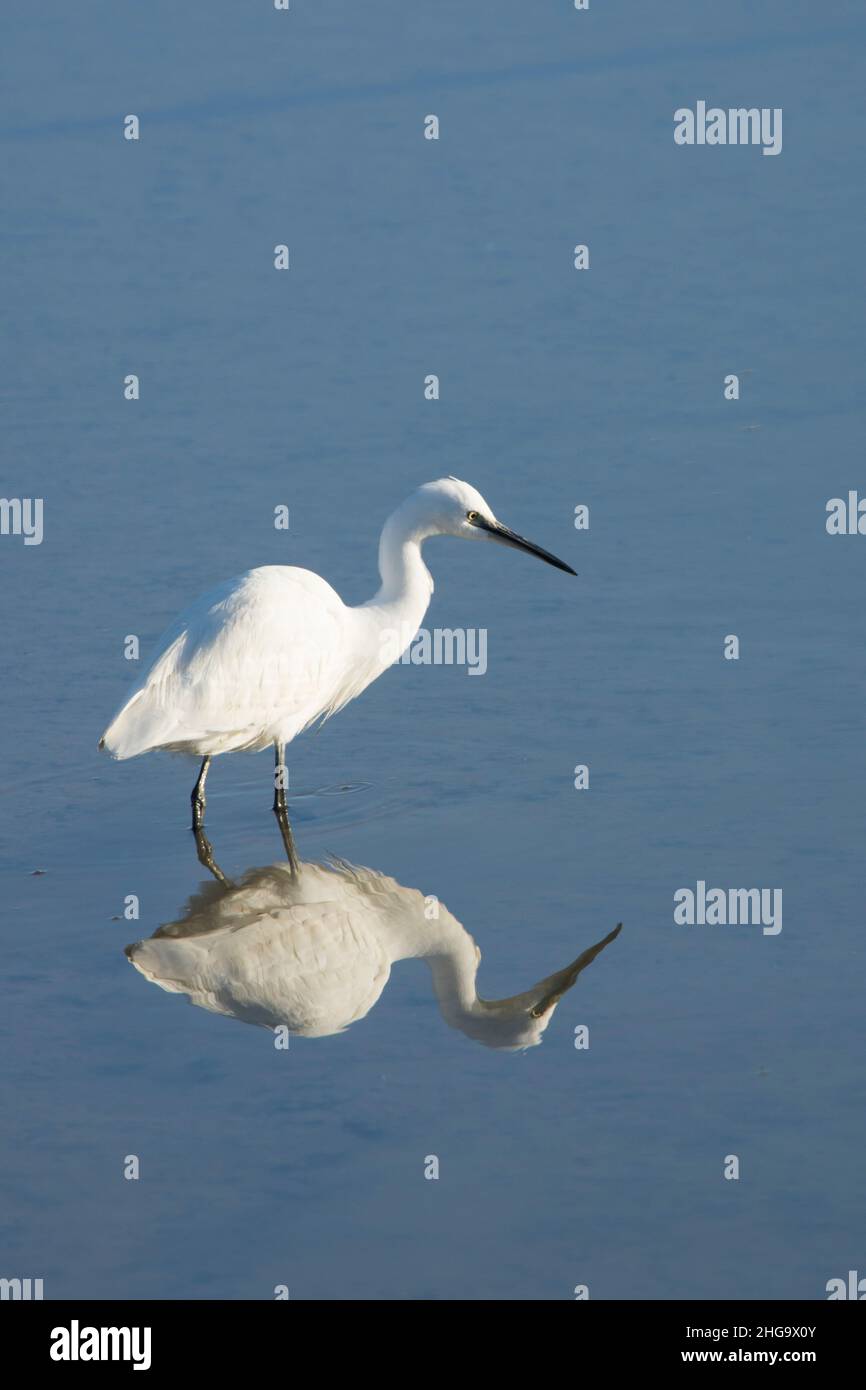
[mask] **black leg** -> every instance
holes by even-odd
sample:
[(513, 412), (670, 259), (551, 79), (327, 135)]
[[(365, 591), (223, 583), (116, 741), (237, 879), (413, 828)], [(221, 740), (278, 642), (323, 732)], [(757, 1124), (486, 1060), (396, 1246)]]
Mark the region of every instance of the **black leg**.
[(281, 808), (275, 812), (280, 830), (284, 847), (292, 873), (296, 876), (300, 868), (300, 862), (297, 852), (286, 808)]
[(195, 833), (200, 830), (203, 824), (206, 803), (205, 786), (210, 763), (210, 756), (205, 756), (201, 766), (198, 778), (191, 794), (192, 818), (192, 829)]
[(284, 761), (285, 745), (281, 743), (275, 743), (274, 801), (273, 810), (278, 822), (287, 858), (293, 874), (297, 874), (301, 864), (295, 846), (288, 814), (288, 808), (285, 783), (286, 770)]
[(286, 770), (284, 760), (285, 744), (275, 742), (274, 798), (273, 809), (275, 813), (287, 808), (286, 787), (285, 788)]

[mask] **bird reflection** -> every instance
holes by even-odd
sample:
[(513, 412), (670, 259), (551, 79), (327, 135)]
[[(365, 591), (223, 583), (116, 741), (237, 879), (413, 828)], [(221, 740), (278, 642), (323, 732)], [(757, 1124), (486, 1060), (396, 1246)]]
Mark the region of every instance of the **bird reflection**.
[(520, 1050), (539, 1044), (560, 999), (573, 986), (582, 970), (619, 934), (620, 925), (565, 966), (518, 995), (498, 1000), (481, 999), (475, 985), (481, 954), (472, 937), (441, 902), (376, 871), (333, 858), (326, 864), (307, 862), (293, 866), (285, 862), (250, 870), (234, 885), (221, 875), (193, 896), (182, 919), (160, 927), (152, 937), (126, 947), (126, 954), (140, 974), (167, 991), (184, 994), (199, 1007), (269, 1029), (286, 1026), (292, 1034), (313, 1038), (335, 1035), (366, 1016), (381, 996), (395, 961), (423, 958), (429, 968), (440, 1013), (447, 1024), (479, 1043), (495, 1049)]

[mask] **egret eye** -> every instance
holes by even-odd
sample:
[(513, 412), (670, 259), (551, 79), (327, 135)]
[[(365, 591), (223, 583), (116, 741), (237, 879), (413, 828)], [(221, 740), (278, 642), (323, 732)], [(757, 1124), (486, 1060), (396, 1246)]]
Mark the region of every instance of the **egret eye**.
[(479, 518), (479, 514), (475, 511), (469, 510), (466, 515), (469, 522), (473, 524), (477, 522)]

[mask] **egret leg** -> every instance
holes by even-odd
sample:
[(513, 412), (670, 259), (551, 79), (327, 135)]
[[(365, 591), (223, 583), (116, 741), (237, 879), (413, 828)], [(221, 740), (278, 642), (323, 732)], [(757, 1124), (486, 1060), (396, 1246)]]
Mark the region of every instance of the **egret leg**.
[(198, 778), (191, 794), (192, 818), (192, 830), (197, 833), (203, 825), (206, 804), (205, 785), (211, 760), (210, 756), (205, 756), (201, 766)]
[(194, 827), (197, 855), (200, 862), (214, 877), (220, 883), (228, 890), (233, 886), (214, 859), (213, 850), (209, 840), (201, 827)]
[(285, 743), (275, 742), (275, 750), (274, 797), (273, 810), (277, 819), (288, 861), (293, 874), (297, 874), (300, 867), (300, 862), (295, 845), (288, 815), (286, 791), (281, 774), (284, 768)]
[(286, 791), (281, 774), (284, 769), (285, 743), (275, 742), (274, 802), (273, 809), (275, 813), (287, 807)]

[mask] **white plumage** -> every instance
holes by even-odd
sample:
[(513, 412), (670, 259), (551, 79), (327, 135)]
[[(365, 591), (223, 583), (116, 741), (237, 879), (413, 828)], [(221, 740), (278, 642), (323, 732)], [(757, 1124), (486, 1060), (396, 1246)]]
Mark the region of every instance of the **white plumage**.
[[(155, 660), (103, 736), (105, 745), (116, 759), (129, 758), (156, 748), (200, 755), (262, 749), (278, 741), (286, 744), (317, 718), (332, 713), (356, 693), (350, 686), (362, 677), (365, 620), (362, 610), (348, 608), (326, 582), (310, 571), (294, 567), (265, 566), (223, 583), (184, 612), (160, 640)], [(364, 669), (360, 691), (379, 671)]]
[(158, 750), (195, 754), (205, 759), (193, 796), (194, 829), (201, 826), (204, 804), (204, 782), (210, 756), (237, 751), (256, 751), (273, 744), (280, 764), (284, 746), (315, 721), (329, 717), (356, 696), (407, 649), (422, 621), (433, 591), (433, 581), (421, 557), (422, 541), (436, 534), (492, 540), (533, 553), (570, 574), (571, 568), (499, 523), (482, 496), (469, 485), (451, 477), (421, 486), (387, 519), (379, 544), (380, 589), (368, 603), (350, 608), (318, 574), (297, 567), (265, 566), (226, 582), (197, 601), (176, 620), (159, 641), (155, 657), (103, 735), (99, 744), (119, 760)]

